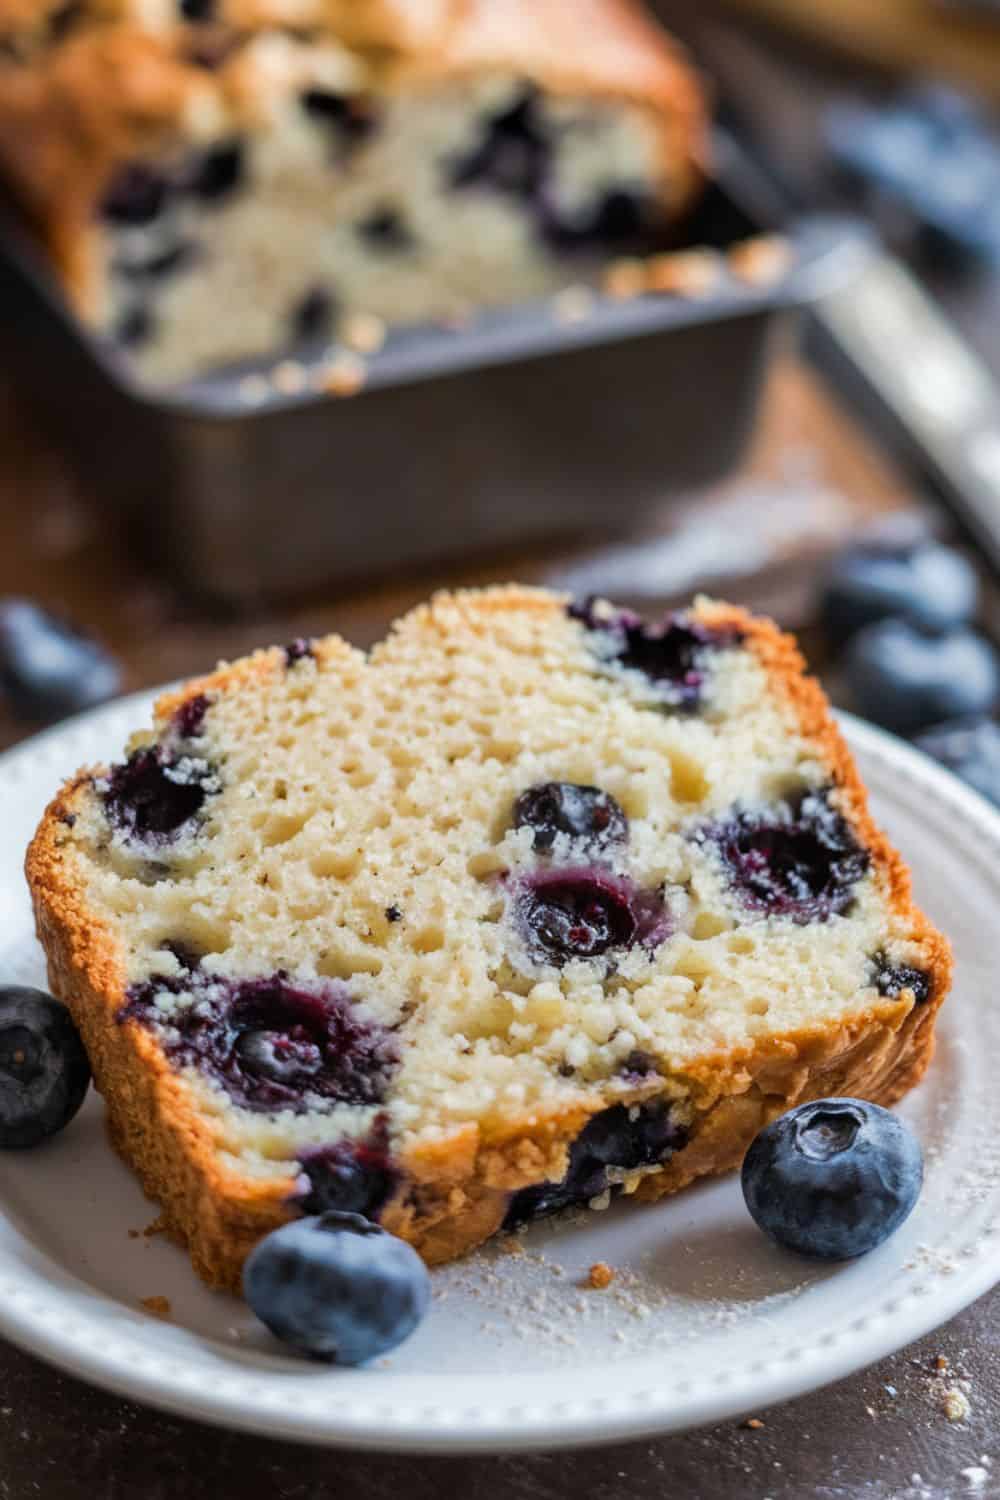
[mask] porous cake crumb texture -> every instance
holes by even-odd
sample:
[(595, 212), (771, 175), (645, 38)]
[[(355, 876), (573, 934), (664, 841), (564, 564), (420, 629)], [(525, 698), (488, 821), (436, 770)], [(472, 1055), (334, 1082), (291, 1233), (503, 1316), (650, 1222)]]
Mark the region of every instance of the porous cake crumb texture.
[(50, 810), (29, 856), (29, 872), (54, 983), (81, 1021), (122, 1147), (145, 1174), (210, 1279), (233, 1282), (241, 1256), (265, 1223), (351, 1197), (413, 1240), (431, 1260), (447, 1258), (509, 1222), (618, 1191), (653, 1197), (702, 1172), (734, 1165), (757, 1127), (801, 1096), (847, 1091), (891, 1100), (921, 1074), (948, 979), (948, 948), (910, 903), (906, 870), (871, 823), (852, 764), (792, 647), (767, 624), (705, 601), (656, 632), (607, 607), (572, 612), (555, 596), (517, 589), (444, 596), (410, 614), (368, 658), (335, 638), (261, 653), (162, 701), (154, 733), (135, 742), (123, 767), (80, 777)]

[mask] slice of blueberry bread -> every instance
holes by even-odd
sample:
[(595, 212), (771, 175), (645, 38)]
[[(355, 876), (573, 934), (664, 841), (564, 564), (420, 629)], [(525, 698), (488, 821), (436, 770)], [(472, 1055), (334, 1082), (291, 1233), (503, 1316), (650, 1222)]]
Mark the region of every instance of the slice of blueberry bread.
[(261, 0), (93, 0), (23, 9), (18, 0), (0, 0), (0, 164), (44, 240), (80, 313), (152, 380), (172, 381), (253, 357), (316, 352), (365, 314), (393, 325), (454, 318), (479, 305), (528, 301), (598, 274), (611, 255), (655, 243), (690, 203), (701, 176), (705, 145), (704, 107), (699, 83), (676, 48), (632, 0)]
[(367, 659), (335, 637), (262, 652), (168, 696), (120, 765), (82, 772), (50, 805), (26, 865), (53, 987), (79, 1021), (118, 1144), (209, 1281), (236, 1287), (242, 1260), (259, 1235), (295, 1214), (336, 1207), (367, 1213), (412, 1242), (431, 1263), (457, 1256), (502, 1228), (619, 1193), (654, 1199), (705, 1173), (734, 1168), (761, 1124), (805, 1097), (849, 1093), (891, 1103), (923, 1075), (950, 972), (949, 946), (911, 903), (908, 872), (871, 820), (855, 766), (793, 644), (768, 622), (706, 600), (653, 626), (602, 602), (578, 607), (545, 592), (513, 588), (442, 596), (403, 619)]

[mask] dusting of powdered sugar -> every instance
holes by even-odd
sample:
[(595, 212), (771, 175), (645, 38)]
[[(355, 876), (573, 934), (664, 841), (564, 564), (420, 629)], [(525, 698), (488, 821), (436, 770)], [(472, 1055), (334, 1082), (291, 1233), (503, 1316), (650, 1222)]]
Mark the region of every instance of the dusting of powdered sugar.
[(596, 1286), (590, 1274), (590, 1260), (570, 1265), (557, 1249), (537, 1249), (515, 1234), (488, 1245), (473, 1258), (439, 1270), (434, 1279), (435, 1304), (460, 1302), (477, 1310), (477, 1332), (530, 1345), (534, 1364), (564, 1364), (568, 1350), (601, 1348), (602, 1356), (623, 1358), (669, 1346), (700, 1342), (751, 1321), (758, 1327), (807, 1288), (807, 1282), (778, 1291), (755, 1296), (756, 1277), (750, 1268), (729, 1267), (724, 1275), (711, 1266), (695, 1284), (693, 1296), (689, 1282), (682, 1291), (665, 1284), (655, 1262), (608, 1266)]

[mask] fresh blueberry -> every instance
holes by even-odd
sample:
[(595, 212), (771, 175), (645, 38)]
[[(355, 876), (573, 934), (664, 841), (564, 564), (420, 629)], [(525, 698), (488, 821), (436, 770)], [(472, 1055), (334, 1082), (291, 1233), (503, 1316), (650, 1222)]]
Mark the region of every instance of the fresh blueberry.
[(868, 869), (869, 855), (857, 842), (847, 822), (830, 803), (828, 792), (810, 791), (789, 802), (775, 804), (759, 811), (738, 813), (734, 818), (696, 830), (695, 842), (715, 844), (731, 885), (745, 907), (770, 915), (786, 916), (798, 924), (824, 920), (848, 910), (854, 900), (854, 887)]
[(972, 716), (990, 713), (1000, 699), (1000, 663), (992, 646), (985, 639), (968, 630), (959, 628), (943, 635), (929, 635), (905, 621), (892, 618), (867, 627), (851, 640), (844, 659), (846, 681), (858, 711), (875, 723), (907, 736), (953, 717)]
[(914, 742), (917, 747), (946, 767), (993, 803), (1000, 806), (1000, 726), (988, 718), (960, 719), (937, 725), (918, 736)]
[(533, 848), (537, 851), (548, 851), (560, 834), (579, 842), (598, 847), (626, 842), (628, 835), (628, 820), (614, 797), (597, 787), (572, 783), (549, 782), (531, 787), (521, 793), (514, 804), (513, 823), (515, 828), (528, 827), (533, 830)]
[(651, 950), (665, 940), (671, 929), (670, 915), (661, 892), (641, 889), (625, 878), (595, 867), (574, 867), (536, 873), (524, 878), (515, 899), (515, 917), (527, 946), (540, 961), (560, 966), (573, 959), (593, 959), (612, 951), (629, 949), (638, 943)]
[(840, 645), (863, 627), (891, 617), (902, 617), (930, 632), (945, 632), (969, 623), (977, 607), (978, 582), (974, 568), (962, 554), (929, 539), (907, 545), (874, 541), (847, 549), (834, 560), (825, 583), (820, 610), (830, 642)]
[(51, 720), (91, 707), (115, 695), (121, 687), (119, 667), (103, 648), (28, 600), (12, 598), (0, 601), (0, 692), (9, 702), (14, 711), (28, 719)]
[(303, 1354), (346, 1366), (358, 1366), (390, 1351), (410, 1335), (426, 1313), (430, 1300), (430, 1279), (425, 1266), (412, 1247), (358, 1215), (333, 1211), (287, 1224), (262, 1240), (249, 1255), (243, 1273), (244, 1295), (257, 1317), (279, 1338)]
[[(931, 241), (963, 259), (983, 259), (992, 264), (1000, 263), (1000, 220), (994, 211), (1000, 180), (1000, 138), (982, 107), (967, 94), (937, 84), (908, 92), (896, 100), (871, 106), (839, 102), (828, 111), (824, 130), (833, 159), (852, 178), (886, 198), (905, 211)], [(981, 4), (995, 10), (997, 0), (980, 0)]]
[(627, 1170), (664, 1162), (687, 1142), (686, 1130), (671, 1121), (670, 1112), (661, 1099), (639, 1106), (616, 1105), (593, 1116), (570, 1147), (567, 1173), (561, 1181), (523, 1189), (512, 1196), (504, 1227), (513, 1228), (576, 1206), (584, 1206), (607, 1189), (609, 1167)]
[(0, 1149), (32, 1147), (62, 1129), (78, 1113), (90, 1084), (91, 1072), (85, 1048), (65, 1006), (43, 991), (15, 986), (0, 987)]
[(799, 1105), (765, 1127), (752, 1143), (743, 1163), (742, 1184), (746, 1204), (757, 1225), (781, 1246), (810, 1257), (835, 1260), (854, 1258), (875, 1248), (899, 1228), (915, 1206), (922, 1186), (923, 1166), (920, 1146), (912, 1132), (895, 1115), (876, 1105), (849, 1098), (832, 1098)]

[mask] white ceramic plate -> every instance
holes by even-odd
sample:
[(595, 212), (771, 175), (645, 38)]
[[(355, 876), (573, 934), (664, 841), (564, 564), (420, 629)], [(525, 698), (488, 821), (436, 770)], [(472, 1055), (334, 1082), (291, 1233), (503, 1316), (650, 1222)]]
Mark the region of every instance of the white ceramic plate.
[[(530, 1232), (521, 1257), (493, 1249), (435, 1274), (432, 1312), (412, 1340), (377, 1367), (341, 1372), (287, 1358), (238, 1300), (209, 1292), (197, 1282), (184, 1254), (158, 1237), (136, 1235), (156, 1214), (106, 1141), (96, 1095), (61, 1138), (30, 1153), (3, 1153), (0, 1162), (0, 1331), (66, 1370), (135, 1398), (220, 1424), (328, 1444), (445, 1451), (552, 1447), (653, 1435), (762, 1408), (858, 1369), (941, 1324), (1000, 1278), (1000, 1000), (997, 995), (1000, 817), (947, 775), (888, 737), (850, 721), (847, 729), (882, 819), (914, 868), (918, 898), (954, 940), (958, 960), (955, 990), (942, 1015), (938, 1055), (927, 1081), (902, 1107), (928, 1153), (926, 1183), (918, 1209), (891, 1242), (857, 1263), (818, 1267), (773, 1250), (748, 1219), (735, 1178), (708, 1183), (653, 1208), (621, 1208)], [(0, 981), (45, 983), (21, 873), (23, 851), (46, 799), (71, 769), (115, 755), (129, 732), (147, 719), (149, 699), (143, 695), (61, 726), (0, 758)], [(600, 1259), (618, 1270), (606, 1291), (581, 1289), (586, 1268)], [(158, 1320), (141, 1306), (150, 1296), (170, 1299), (170, 1321)]]

